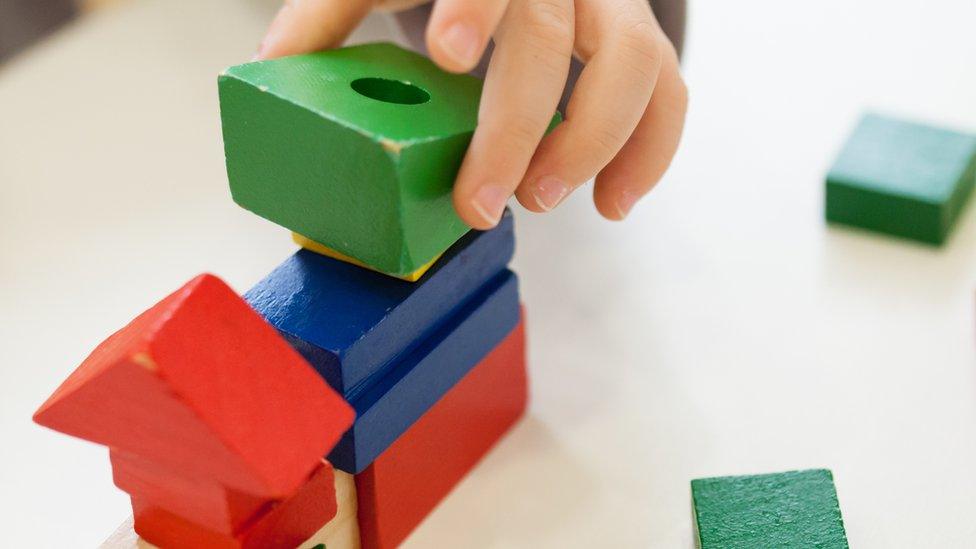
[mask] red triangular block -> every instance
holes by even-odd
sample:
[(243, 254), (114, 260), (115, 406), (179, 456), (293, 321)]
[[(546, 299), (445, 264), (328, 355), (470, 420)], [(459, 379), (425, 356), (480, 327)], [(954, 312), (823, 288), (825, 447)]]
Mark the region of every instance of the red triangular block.
[(188, 477), (204, 477), (237, 490), (268, 498), (291, 496), (351, 424), (355, 413), (279, 335), (228, 286), (212, 275), (200, 275), (103, 342), (35, 413), (34, 420), (41, 425), (134, 454)]

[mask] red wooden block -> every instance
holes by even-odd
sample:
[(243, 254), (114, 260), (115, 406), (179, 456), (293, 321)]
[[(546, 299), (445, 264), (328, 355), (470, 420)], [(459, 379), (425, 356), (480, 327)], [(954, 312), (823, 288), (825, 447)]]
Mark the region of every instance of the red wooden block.
[(114, 484), (133, 497), (143, 501), (152, 502), (153, 505), (213, 531), (225, 534), (237, 533), (242, 526), (260, 512), (267, 510), (275, 500), (252, 495), (227, 488), (208, 479), (185, 477), (161, 467), (147, 459), (113, 449), (110, 454), (113, 470)]
[(234, 535), (222, 534), (178, 516), (150, 502), (133, 496), (132, 500), (135, 531), (145, 540), (163, 549), (293, 549), (309, 538), (336, 515), (337, 509), (333, 466), (322, 459), (321, 465), (291, 498), (276, 503)]
[(363, 472), (355, 476), (362, 549), (394, 548), (398, 546), (407, 536), (477, 463), (523, 414), (528, 398), (524, 351), (524, 319), (509, 335)]
[(293, 493), (354, 420), (354, 412), (288, 344), (228, 286), (212, 275), (200, 275), (103, 342), (35, 413), (34, 420), (47, 427), (144, 457), (186, 476), (205, 478), (248, 493), (268, 497), (283, 497)]

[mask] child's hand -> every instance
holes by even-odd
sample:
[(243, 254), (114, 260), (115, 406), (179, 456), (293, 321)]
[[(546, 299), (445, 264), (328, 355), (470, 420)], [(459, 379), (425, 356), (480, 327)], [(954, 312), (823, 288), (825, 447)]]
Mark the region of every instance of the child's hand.
[[(596, 175), (594, 202), (604, 218), (622, 220), (634, 204), (662, 177), (678, 147), (688, 100), (674, 48), (660, 28), (645, 0), (437, 0), (427, 28), (427, 46), (434, 61), (447, 71), (467, 72), (477, 64), (491, 36), (496, 41), (481, 99), (479, 123), (454, 187), (454, 205), (462, 219), (474, 228), (486, 229), (496, 225), (507, 200), (514, 193), (525, 208), (538, 212), (550, 211), (575, 189)], [(257, 56), (268, 58), (336, 47), (375, 5), (372, 0), (288, 0), (273, 21)], [(546, 137), (542, 138), (565, 86), (570, 60), (574, 53), (586, 64), (568, 104), (565, 121)], [(379, 2), (379, 6), (397, 10), (424, 2), (408, 0)]]

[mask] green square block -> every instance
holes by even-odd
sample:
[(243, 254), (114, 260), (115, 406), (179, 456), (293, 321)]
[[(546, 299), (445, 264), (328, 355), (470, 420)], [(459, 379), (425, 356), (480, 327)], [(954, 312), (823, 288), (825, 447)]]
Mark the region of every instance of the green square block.
[(482, 82), (472, 76), (445, 73), (424, 57), (391, 44), (377, 43), (235, 66), (226, 70), (218, 80), (226, 164), (233, 200), (248, 210), (381, 271), (397, 275), (411, 273), (433, 259), (469, 230), (456, 214), (450, 201), (453, 183), (475, 128)]
[(828, 173), (826, 184), (826, 217), (828, 221), (864, 228), (933, 244), (943, 244), (976, 182), (976, 136), (868, 114), (861, 120)]
[(700, 548), (707, 549), (803, 548), (830, 549), (847, 549), (848, 544), (831, 472), (822, 469), (747, 476), (723, 477), (692, 480), (691, 484)]

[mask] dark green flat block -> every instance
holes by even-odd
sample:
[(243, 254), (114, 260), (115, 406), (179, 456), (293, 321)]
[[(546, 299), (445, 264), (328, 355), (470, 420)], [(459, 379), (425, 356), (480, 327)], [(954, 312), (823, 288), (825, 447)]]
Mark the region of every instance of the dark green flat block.
[(453, 183), (476, 124), (482, 82), (474, 77), (444, 73), (425, 57), (390, 44), (372, 44), (235, 66), (218, 78), (227, 171), (234, 200), (246, 209), (384, 272), (400, 275), (413, 272), (446, 249), (468, 230), (453, 209), (450, 195)]
[(863, 118), (847, 142), (828, 174), (826, 184), (826, 217), (828, 221), (859, 227), (934, 244), (941, 244), (945, 240), (976, 182), (976, 136), (868, 114)]
[(806, 548), (827, 549), (845, 549), (849, 547), (830, 470), (805, 470), (761, 475), (696, 479), (691, 482), (700, 547), (706, 549)]

